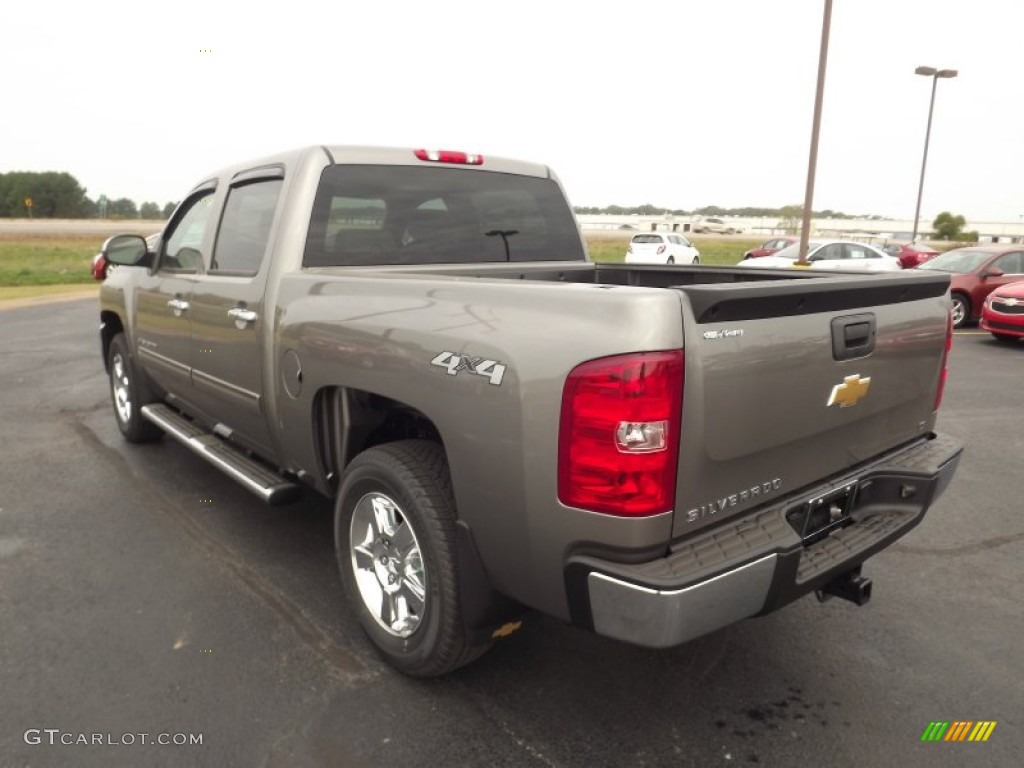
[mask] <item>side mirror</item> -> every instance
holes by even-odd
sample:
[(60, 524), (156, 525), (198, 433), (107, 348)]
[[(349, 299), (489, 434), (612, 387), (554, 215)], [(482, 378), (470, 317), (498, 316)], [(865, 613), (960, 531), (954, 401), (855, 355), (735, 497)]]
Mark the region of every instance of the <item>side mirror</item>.
[(983, 272), (981, 275), (982, 278), (995, 277), (1001, 277), (1005, 274), (1003, 270), (997, 267), (991, 267)]
[(110, 238), (104, 243), (101, 252), (106, 260), (111, 264), (126, 266), (149, 266), (150, 259), (145, 239), (137, 235), (118, 235)]

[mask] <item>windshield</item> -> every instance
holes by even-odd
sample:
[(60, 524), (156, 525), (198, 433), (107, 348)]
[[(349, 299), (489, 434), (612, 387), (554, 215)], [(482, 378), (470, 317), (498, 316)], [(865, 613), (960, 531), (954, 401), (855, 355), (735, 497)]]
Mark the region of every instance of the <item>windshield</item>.
[(558, 185), (551, 179), (457, 168), (361, 165), (334, 165), (323, 170), (311, 218), (303, 262), (306, 267), (543, 261), (585, 261), (585, 255), (576, 222)]
[(916, 267), (917, 269), (937, 271), (958, 274), (964, 274), (972, 272), (993, 256), (993, 251), (979, 250), (955, 249), (936, 256), (930, 260)]
[[(799, 257), (800, 243), (796, 242), (776, 252), (772, 256), (796, 261)], [(810, 241), (808, 244), (808, 257), (818, 249), (825, 243), (818, 241)]]

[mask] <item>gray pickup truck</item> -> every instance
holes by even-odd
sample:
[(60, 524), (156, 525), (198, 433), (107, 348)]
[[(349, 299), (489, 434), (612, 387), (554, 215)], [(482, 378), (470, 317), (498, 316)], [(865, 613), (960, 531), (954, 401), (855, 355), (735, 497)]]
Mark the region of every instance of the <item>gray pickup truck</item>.
[(334, 498), (337, 557), (348, 597), (374, 647), (395, 667), (417, 677), (443, 674), (476, 658), (532, 608), (618, 640), (653, 647), (671, 647), (812, 593), (866, 603), (872, 584), (859, 572), (864, 561), (911, 530), (952, 479), (962, 446), (934, 431), (952, 336), (947, 276), (936, 273), (864, 274), (592, 263), (559, 182), (546, 166), (457, 152), (339, 147), (313, 147), (230, 167), (203, 178), (178, 207), (154, 249), (137, 236), (119, 235), (105, 243), (102, 256), (113, 265), (100, 293), (101, 342), (118, 427), (132, 443), (169, 435), (272, 504), (293, 501), (305, 487)]

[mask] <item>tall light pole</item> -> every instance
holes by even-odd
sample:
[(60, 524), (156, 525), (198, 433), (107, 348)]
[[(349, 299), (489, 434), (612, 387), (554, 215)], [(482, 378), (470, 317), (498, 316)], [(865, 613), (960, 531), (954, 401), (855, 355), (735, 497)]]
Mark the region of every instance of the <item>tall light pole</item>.
[(958, 70), (946, 69), (938, 70), (932, 67), (920, 66), (915, 69), (915, 74), (932, 77), (933, 80), (922, 162), (912, 238), (912, 242), (916, 241), (918, 230), (924, 180), (929, 144), (937, 81), (940, 78), (955, 78), (958, 74)]
[(812, 130), (800, 239), (797, 264), (801, 266), (808, 266), (807, 256), (812, 208), (821, 117), (832, 11), (832, 0), (825, 0), (820, 47), (816, 93), (812, 125)]

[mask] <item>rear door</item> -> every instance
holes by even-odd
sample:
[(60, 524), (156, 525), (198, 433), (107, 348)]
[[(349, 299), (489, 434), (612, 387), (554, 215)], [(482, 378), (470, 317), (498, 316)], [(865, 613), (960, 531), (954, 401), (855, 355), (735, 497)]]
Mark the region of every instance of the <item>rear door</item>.
[(214, 199), (212, 185), (192, 194), (178, 210), (165, 232), (161, 242), (154, 271), (140, 278), (136, 288), (136, 344), (139, 360), (154, 381), (170, 393), (188, 401), (191, 388), (192, 347), (191, 342), (191, 299), (194, 286), (203, 266), (203, 254), (208, 248), (208, 223)]
[(265, 343), (270, 345), (274, 318), (266, 316), (265, 292), (270, 259), (269, 252), (283, 180), (283, 168), (264, 168), (237, 175), (227, 191), (222, 215), (206, 272), (195, 283), (191, 300), (193, 352), (192, 376), (195, 405), (213, 422), (222, 425), (221, 432), (269, 457), (272, 453), (264, 406)]

